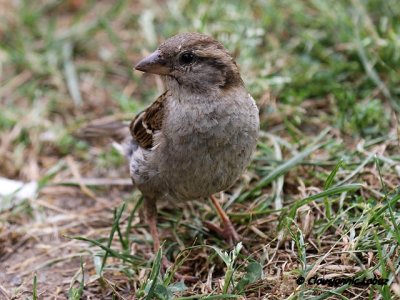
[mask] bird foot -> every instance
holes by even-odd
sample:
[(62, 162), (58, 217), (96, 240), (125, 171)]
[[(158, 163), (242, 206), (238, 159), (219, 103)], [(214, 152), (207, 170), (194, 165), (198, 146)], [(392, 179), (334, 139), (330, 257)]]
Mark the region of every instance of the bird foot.
[(227, 243), (231, 246), (232, 246), (242, 240), (240, 236), (236, 231), (234, 227), (231, 222), (228, 222), (224, 223), (223, 228), (220, 227), (211, 222), (207, 221), (203, 221), (204, 225), (211, 231), (217, 233), (220, 237), (224, 238)]

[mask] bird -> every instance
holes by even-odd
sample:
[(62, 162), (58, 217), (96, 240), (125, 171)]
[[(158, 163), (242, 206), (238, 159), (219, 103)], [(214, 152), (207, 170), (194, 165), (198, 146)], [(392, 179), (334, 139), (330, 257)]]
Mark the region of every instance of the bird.
[(152, 53), (136, 64), (135, 69), (142, 72), (160, 75), (166, 88), (165, 92), (131, 121), (129, 127), (119, 122), (101, 122), (92, 126), (87, 126), (84, 131), (86, 137), (95, 137), (107, 135), (120, 142), (129, 165), (129, 170), (133, 185), (141, 191), (144, 197), (142, 214), (149, 227), (153, 240), (153, 248), (156, 253), (160, 248), (160, 241), (157, 229), (157, 202), (167, 202), (173, 204), (199, 199), (210, 199), (223, 224), (221, 228), (209, 222), (203, 223), (210, 229), (215, 231), (231, 244), (239, 242), (240, 238), (230, 220), (214, 195), (231, 187), (246, 169), (256, 148), (259, 129), (259, 111), (253, 98), (247, 91), (234, 58), (223, 45), (210, 36), (199, 33), (182, 33), (167, 39)]
[[(160, 75), (167, 89), (157, 100), (133, 119), (129, 127), (130, 134), (125, 143), (126, 155), (133, 184), (141, 191), (144, 197), (144, 214), (152, 236), (154, 251), (158, 251), (160, 243), (157, 227), (157, 202), (164, 201), (175, 203), (210, 198), (223, 223), (223, 229), (217, 230), (229, 242), (238, 242), (240, 238), (231, 222), (214, 195), (231, 187), (246, 169), (256, 148), (259, 129), (259, 111), (253, 98), (247, 91), (234, 58), (222, 44), (210, 36), (196, 32), (178, 34), (166, 40), (152, 53), (136, 64), (135, 69), (142, 72)], [(209, 223), (210, 228), (216, 230), (219, 228)]]

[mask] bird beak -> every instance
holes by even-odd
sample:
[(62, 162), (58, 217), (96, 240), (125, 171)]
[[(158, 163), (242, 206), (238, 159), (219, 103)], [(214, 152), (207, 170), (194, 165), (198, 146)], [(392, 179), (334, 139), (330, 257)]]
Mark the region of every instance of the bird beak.
[(166, 75), (170, 74), (170, 69), (167, 65), (167, 64), (166, 60), (162, 57), (160, 50), (157, 50), (151, 54), (140, 61), (135, 67), (135, 69), (144, 72), (162, 75)]

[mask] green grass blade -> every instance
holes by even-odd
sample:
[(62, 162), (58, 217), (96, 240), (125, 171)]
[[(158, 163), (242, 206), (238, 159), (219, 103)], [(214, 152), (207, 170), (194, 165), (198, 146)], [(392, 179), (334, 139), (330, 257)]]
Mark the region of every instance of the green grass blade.
[(141, 196), (139, 200), (137, 202), (134, 208), (131, 212), (128, 219), (127, 226), (125, 234), (126, 248), (123, 249), (128, 252), (130, 243), (129, 242), (129, 237), (131, 230), (132, 222), (135, 214), (137, 210), (142, 204), (143, 200), (143, 196)]
[(157, 278), (159, 274), (161, 267), (162, 253), (162, 249), (160, 246), (160, 248), (157, 252), (155, 260), (154, 260), (152, 268), (149, 279), (151, 283), (151, 285), (148, 293), (145, 298), (147, 300), (155, 299), (154, 298), (154, 292), (157, 282)]
[(35, 272), (33, 279), (33, 293), (32, 291), (33, 297), (32, 295), (33, 299), (33, 300), (37, 300), (38, 299), (37, 290), (37, 276)]
[(320, 193), (307, 197), (301, 200), (295, 202), (295, 203), (291, 209), (288, 216), (292, 219), (296, 216), (297, 209), (315, 200), (339, 194), (346, 192), (354, 191), (359, 189), (363, 186), (360, 184), (347, 184), (349, 185), (345, 185), (338, 187), (333, 187)]
[(339, 169), (342, 165), (343, 163), (343, 159), (340, 159), (338, 163), (337, 163), (332, 171), (327, 178), (324, 184), (324, 190), (326, 190), (330, 188), (333, 182), (333, 180), (337, 173)]
[(380, 166), (379, 161), (377, 156), (375, 154), (374, 158), (380, 180), (384, 195), (385, 195), (386, 198), (388, 194), (386, 186), (383, 180)]
[(69, 237), (69, 238), (83, 241), (88, 242), (97, 246), (104, 250), (107, 253), (112, 256), (120, 259), (133, 265), (139, 265), (143, 263), (142, 258), (137, 256), (129, 255), (120, 253), (110, 248), (95, 240), (94, 240), (79, 236), (72, 236), (74, 237)]
[[(119, 225), (119, 221), (122, 214), (125, 208), (125, 203), (123, 203), (120, 207), (119, 206), (115, 212), (115, 215), (113, 224), (107, 243), (107, 248), (110, 248), (112, 243), (113, 238), (116, 230), (118, 229)], [(108, 255), (109, 252), (107, 250), (104, 255), (100, 270), (100, 274), (98, 275), (102, 276), (102, 274)]]
[(245, 192), (238, 198), (238, 202), (241, 202), (245, 200), (255, 193), (259, 191), (280, 176), (285, 174), (299, 164), (300, 164), (303, 159), (308, 156), (313, 152), (325, 144), (318, 144), (307, 148), (284, 163), (279, 166), (275, 169), (269, 174), (261, 180), (260, 180), (258, 184), (249, 191)]
[(84, 288), (84, 273), (83, 260), (81, 255), (80, 260), (81, 278), (80, 285), (79, 283), (79, 288), (74, 288), (72, 285), (76, 279), (74, 275), (74, 277), (69, 290), (68, 297), (69, 300), (77, 300), (81, 299), (83, 294)]
[[(336, 164), (334, 168), (327, 178), (324, 184), (324, 190), (326, 190), (330, 188), (337, 173), (343, 162), (343, 161), (341, 158), (340, 161)], [(324, 199), (326, 213), (326, 217), (329, 219), (331, 219), (332, 211), (332, 206), (326, 196)]]
[(375, 223), (377, 218), (378, 218), (387, 210), (397, 204), (400, 200), (400, 191), (399, 193), (394, 195), (391, 199), (387, 201), (385, 205), (378, 209), (376, 213), (372, 215), (368, 221), (369, 224), (373, 224)]
[(335, 185), (336, 186), (340, 186), (347, 182), (348, 181), (361, 171), (364, 167), (366, 165), (370, 162), (374, 155), (374, 153), (371, 153), (356, 169), (344, 179)]

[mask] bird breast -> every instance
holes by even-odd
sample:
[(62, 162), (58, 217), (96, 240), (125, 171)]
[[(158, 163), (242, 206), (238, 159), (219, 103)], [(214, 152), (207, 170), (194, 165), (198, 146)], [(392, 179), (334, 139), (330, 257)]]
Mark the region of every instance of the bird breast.
[(243, 92), (236, 93), (217, 98), (193, 99), (182, 101), (178, 99), (169, 99), (166, 118), (163, 127), (162, 134), (158, 135), (152, 159), (157, 159), (158, 174), (160, 186), (164, 186), (170, 196), (177, 200), (189, 200), (207, 196), (230, 187), (241, 174), (248, 164), (256, 145), (259, 125), (258, 110), (251, 96)]

